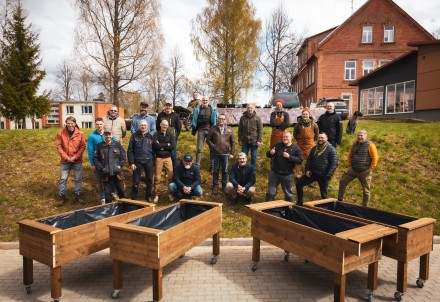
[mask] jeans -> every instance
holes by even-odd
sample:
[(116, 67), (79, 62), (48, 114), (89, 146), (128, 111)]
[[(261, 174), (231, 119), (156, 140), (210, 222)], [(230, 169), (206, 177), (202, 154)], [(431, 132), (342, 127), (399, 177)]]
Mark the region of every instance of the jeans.
[(138, 198), (139, 186), (141, 180), (142, 173), (144, 170), (145, 174), (145, 178), (146, 190), (145, 198), (147, 199), (152, 196), (152, 187), (153, 181), (154, 165), (153, 160), (151, 160), (144, 163), (135, 163), (136, 167), (136, 168), (133, 172), (133, 182), (131, 194), (131, 199), (135, 200)]
[(324, 199), (328, 198), (328, 189), (329, 179), (324, 176), (316, 176), (312, 174), (311, 177), (306, 177), (308, 176), (304, 175), (300, 178), (296, 184), (296, 189), (298, 198), (298, 202), (303, 202), (303, 198), (304, 194), (303, 191), (303, 187), (314, 182), (315, 181), (317, 181), (320, 189), (321, 198)]
[(268, 189), (266, 195), (266, 201), (270, 201), (275, 200), (278, 185), (281, 184), (282, 189), (284, 193), (284, 200), (289, 201), (289, 202), (293, 201), (293, 197), (294, 195), (292, 189), (294, 182), (294, 178), (293, 174), (286, 175), (275, 173), (277, 172), (271, 171), (270, 172), (268, 180)]
[(172, 195), (180, 200), (181, 199), (194, 199), (191, 197), (196, 196), (201, 196), (203, 193), (203, 191), (200, 185), (197, 185), (194, 190), (192, 190), (190, 194), (185, 194), (177, 187), (176, 183), (172, 182), (173, 183), (170, 183), (168, 187), (170, 192)]
[(102, 175), (101, 175), (100, 171), (99, 171), (95, 169), (94, 171), (95, 177), (97, 181), (98, 185), (100, 199), (104, 199), (105, 197), (103, 185), (102, 179)]
[(61, 163), (60, 166), (60, 176), (59, 195), (66, 195), (66, 186), (67, 180), (71, 170), (73, 169), (74, 170), (75, 192), (76, 195), (80, 195), (82, 190), (82, 163), (80, 162), (78, 163)]
[(248, 155), (250, 149), (251, 153), (251, 160), (250, 162), (251, 164), (254, 168), (256, 171), (256, 163), (258, 152), (258, 144), (256, 143), (242, 143), (242, 146), (241, 151)]
[(220, 166), (221, 166), (222, 178), (222, 188), (225, 189), (226, 187), (227, 182), (228, 178), (228, 170), (229, 154), (225, 155), (222, 155), (214, 154), (214, 161), (213, 182), (213, 187), (218, 187), (218, 183)]

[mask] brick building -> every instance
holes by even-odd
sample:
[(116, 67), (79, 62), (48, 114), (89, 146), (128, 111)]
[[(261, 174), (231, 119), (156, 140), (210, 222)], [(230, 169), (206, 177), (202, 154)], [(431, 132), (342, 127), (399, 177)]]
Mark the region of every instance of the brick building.
[(350, 82), (391, 61), (416, 48), (407, 45), (409, 41), (434, 41), (434, 37), (396, 4), (390, 0), (370, 0), (361, 7), (339, 26), (306, 38), (297, 54), (299, 70), (292, 81), (293, 90), (297, 92), (303, 106), (309, 106), (324, 97), (337, 97), (346, 100), (351, 113), (358, 108), (358, 87), (349, 86)]

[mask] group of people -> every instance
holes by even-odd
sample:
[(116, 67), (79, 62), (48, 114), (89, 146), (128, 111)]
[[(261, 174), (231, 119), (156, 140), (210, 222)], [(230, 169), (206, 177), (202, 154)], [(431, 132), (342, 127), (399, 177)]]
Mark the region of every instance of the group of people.
[[(95, 120), (95, 131), (87, 138), (87, 149), (91, 166), (95, 169), (95, 175), (98, 185), (101, 203), (111, 202), (117, 195), (121, 198), (126, 197), (124, 179), (121, 168), (126, 164), (126, 158), (133, 177), (131, 199), (138, 199), (140, 182), (144, 181), (146, 186), (144, 198), (148, 201), (157, 203), (159, 199), (159, 188), (163, 173), (168, 179), (169, 200), (186, 198), (192, 199), (203, 194), (200, 176), (201, 155), (205, 142), (210, 148), (210, 170), (212, 174), (212, 195), (219, 194), (219, 182), (221, 173), (221, 188), (234, 205), (241, 198), (245, 198), (251, 203), (255, 195), (255, 190), (258, 148), (262, 145), (263, 127), (261, 119), (255, 112), (255, 104), (248, 104), (246, 110), (240, 118), (238, 128), (238, 143), (241, 147), (237, 162), (229, 166), (229, 161), (234, 158), (236, 143), (233, 130), (226, 124), (226, 114), (218, 114), (216, 108), (210, 105), (208, 96), (203, 96), (200, 101), (195, 91), (192, 102), (194, 107), (191, 127), (192, 135), (197, 135), (197, 145), (195, 161), (190, 153), (185, 154), (179, 164), (176, 151), (181, 128), (181, 123), (178, 114), (174, 112), (172, 101), (165, 101), (164, 110), (158, 114), (156, 119), (147, 113), (149, 103), (141, 102), (138, 114), (132, 116), (131, 134), (126, 152), (122, 145), (122, 140), (126, 137), (127, 131), (125, 121), (119, 116), (117, 106), (111, 106), (106, 116)], [(342, 133), (342, 121), (334, 111), (334, 103), (328, 103), (326, 112), (315, 123), (308, 109), (303, 109), (302, 114), (292, 132), (288, 130), (290, 123), (289, 113), (283, 108), (283, 100), (277, 100), (275, 110), (271, 113), (270, 124), (272, 131), (269, 150), (265, 153), (271, 162), (265, 201), (274, 200), (280, 183), (286, 200), (293, 201), (295, 186), (299, 204), (303, 203), (303, 187), (317, 181), (322, 198), (327, 198), (328, 185), (338, 165), (336, 146), (341, 143)], [(59, 205), (66, 204), (66, 183), (70, 170), (74, 170), (76, 202), (84, 204), (81, 194), (82, 156), (86, 147), (84, 134), (77, 125), (74, 117), (70, 116), (66, 120), (66, 125), (57, 135), (56, 142), (60, 160), (60, 176)], [(371, 176), (378, 160), (377, 151), (373, 143), (367, 141), (367, 133), (363, 130), (357, 134), (357, 141), (350, 147), (348, 163), (349, 168), (340, 181), (338, 199), (343, 200), (346, 186), (356, 178), (360, 179), (363, 189), (363, 204), (367, 205), (369, 200)], [(250, 163), (247, 162), (250, 151)], [(292, 142), (295, 137), (296, 145)], [(305, 167), (301, 166), (305, 160)]]

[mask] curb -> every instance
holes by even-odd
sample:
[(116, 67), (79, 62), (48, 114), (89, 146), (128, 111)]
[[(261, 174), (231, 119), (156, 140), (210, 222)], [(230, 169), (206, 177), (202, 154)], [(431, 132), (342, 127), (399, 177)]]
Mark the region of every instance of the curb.
[[(253, 239), (251, 238), (221, 238), (220, 241), (220, 245), (223, 246), (252, 246)], [(18, 249), (19, 247), (19, 242), (0, 242), (0, 250), (7, 250)], [(212, 246), (212, 239), (210, 238), (205, 241), (201, 244), (198, 246)], [(434, 244), (440, 244), (440, 236), (434, 236), (433, 241)], [(261, 243), (262, 246), (269, 245), (271, 245), (263, 241)]]

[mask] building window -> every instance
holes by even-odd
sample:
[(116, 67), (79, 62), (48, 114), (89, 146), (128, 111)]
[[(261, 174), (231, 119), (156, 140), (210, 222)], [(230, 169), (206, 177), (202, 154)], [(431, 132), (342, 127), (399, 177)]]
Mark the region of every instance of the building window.
[(415, 84), (415, 81), (407, 81), (409, 82), (398, 83), (386, 86), (386, 114), (399, 113), (409, 113), (414, 111)]
[(47, 122), (47, 124), (58, 124), (58, 121), (54, 119), (52, 120), (53, 119), (48, 119)]
[(376, 87), (362, 90), (361, 92), (360, 109), (361, 112), (366, 115), (374, 115), (383, 114), (383, 95), (384, 89), (381, 85), (380, 87)]
[(82, 114), (92, 114), (92, 106), (81, 106)]
[(363, 61), (363, 74), (364, 76), (370, 72), (373, 71), (374, 67), (374, 61)]
[(385, 65), (390, 62), (392, 61), (388, 59), (383, 59), (385, 60), (380, 60), (379, 63), (379, 67)]
[(92, 128), (93, 127), (92, 122), (82, 122), (82, 128)]
[(345, 64), (345, 80), (355, 80), (356, 76), (356, 62), (354, 61), (346, 61)]
[(362, 36), (362, 43), (372, 43), (372, 26), (365, 26), (363, 27)]
[(5, 123), (6, 122), (2, 121), (0, 123), (0, 129), (5, 129)]
[(66, 113), (69, 114), (74, 114), (74, 106), (66, 106)]
[(386, 25), (384, 28), (384, 43), (393, 43), (394, 41), (394, 26), (390, 25)]

